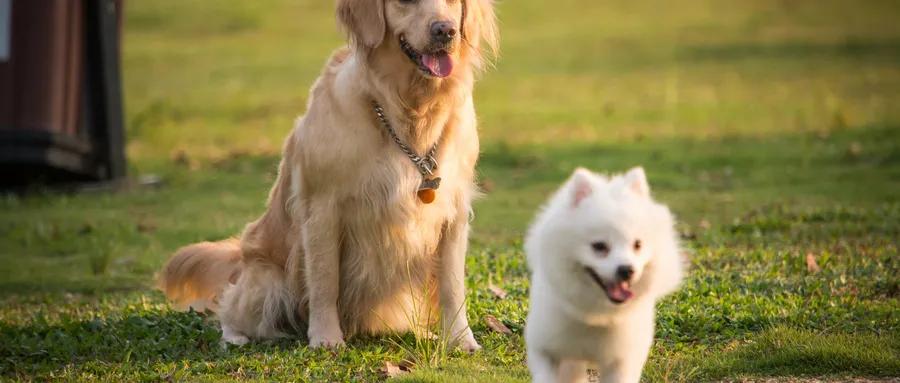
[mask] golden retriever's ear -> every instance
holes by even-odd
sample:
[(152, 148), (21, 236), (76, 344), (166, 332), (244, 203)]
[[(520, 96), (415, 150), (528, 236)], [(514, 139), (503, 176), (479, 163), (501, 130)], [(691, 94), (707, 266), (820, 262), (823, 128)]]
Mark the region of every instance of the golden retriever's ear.
[[(498, 54), (499, 46), (499, 35), (493, 0), (462, 0), (465, 8), (465, 18), (463, 21), (463, 37), (470, 46), (477, 51), (476, 55), (481, 55), (487, 53), (494, 57)], [(486, 47), (480, 45), (486, 43)]]
[(386, 23), (384, 13), (384, 0), (337, 0), (337, 15), (338, 19), (349, 35), (352, 42), (365, 49), (373, 49), (379, 46), (383, 41), (386, 30)]

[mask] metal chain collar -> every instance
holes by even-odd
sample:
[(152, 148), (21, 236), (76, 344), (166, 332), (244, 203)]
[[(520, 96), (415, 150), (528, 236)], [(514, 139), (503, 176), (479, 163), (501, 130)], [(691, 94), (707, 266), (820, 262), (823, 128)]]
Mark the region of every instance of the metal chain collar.
[(399, 147), (409, 158), (423, 177), (432, 176), (437, 167), (437, 162), (435, 156), (438, 144), (440, 140), (434, 144), (424, 157), (417, 155), (414, 151), (401, 141), (392, 126), (387, 119), (385, 115), (384, 110), (375, 100), (372, 101), (373, 109), (379, 120), (394, 141)]

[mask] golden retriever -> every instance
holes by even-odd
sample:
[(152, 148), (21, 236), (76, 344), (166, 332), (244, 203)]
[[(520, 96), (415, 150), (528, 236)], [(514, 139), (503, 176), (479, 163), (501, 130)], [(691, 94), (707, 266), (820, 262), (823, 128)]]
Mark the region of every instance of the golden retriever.
[[(441, 328), (450, 344), (469, 351), (480, 349), (469, 327), (465, 308), (464, 259), (467, 248), (471, 202), (475, 194), (474, 169), (479, 151), (472, 91), (475, 76), (484, 67), (486, 54), (496, 54), (497, 32), (492, 0), (337, 0), (337, 18), (349, 35), (349, 45), (335, 52), (312, 88), (306, 115), (298, 119), (283, 148), (283, 158), (263, 216), (246, 227), (240, 239), (195, 244), (179, 249), (159, 274), (160, 287), (179, 305), (215, 311), (221, 322), (224, 342), (241, 344), (253, 339), (277, 337), (306, 328), (310, 347), (340, 346), (352, 334), (424, 330), (437, 320), (423, 319), (440, 316)], [(417, 195), (425, 177), (396, 140), (427, 160), (430, 148), (435, 147), (436, 175), (442, 180), (434, 195), (425, 198)], [(383, 118), (375, 111), (375, 104), (383, 108)], [(395, 131), (396, 139), (388, 132), (388, 125)]]

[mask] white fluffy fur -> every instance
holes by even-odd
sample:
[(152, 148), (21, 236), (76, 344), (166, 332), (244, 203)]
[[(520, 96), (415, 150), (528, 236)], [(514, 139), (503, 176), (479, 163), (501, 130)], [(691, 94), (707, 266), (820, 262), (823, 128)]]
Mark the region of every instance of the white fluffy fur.
[[(586, 382), (588, 369), (597, 372), (590, 378), (605, 382), (638, 382), (653, 339), (655, 304), (658, 299), (676, 289), (682, 279), (684, 263), (678, 243), (673, 218), (668, 208), (652, 200), (643, 169), (637, 167), (622, 175), (609, 178), (579, 168), (550, 200), (529, 231), (525, 246), (532, 275), (530, 309), (526, 329), (528, 364), (535, 382)], [(613, 303), (599, 284), (590, 276), (585, 267), (591, 267), (606, 284), (613, 283), (617, 267), (630, 264), (634, 269), (630, 288), (634, 295), (622, 304)], [(609, 252), (597, 252), (590, 244), (601, 241), (609, 245)], [(635, 251), (634, 241), (640, 239), (641, 247)]]

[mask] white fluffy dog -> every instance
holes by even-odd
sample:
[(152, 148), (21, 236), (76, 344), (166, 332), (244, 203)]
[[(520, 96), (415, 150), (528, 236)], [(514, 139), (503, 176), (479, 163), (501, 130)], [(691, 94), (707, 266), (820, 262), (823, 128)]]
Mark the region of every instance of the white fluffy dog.
[(525, 246), (532, 275), (530, 295), (531, 303), (525, 334), (529, 369), (535, 382), (570, 382), (585, 381), (590, 377), (590, 382), (638, 382), (653, 339), (655, 304), (659, 298), (675, 290), (682, 279), (684, 263), (677, 240), (673, 217), (668, 208), (652, 200), (643, 168), (637, 167), (624, 174), (608, 178), (579, 168), (550, 200), (529, 231)]

